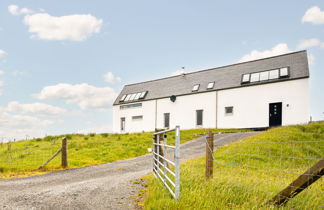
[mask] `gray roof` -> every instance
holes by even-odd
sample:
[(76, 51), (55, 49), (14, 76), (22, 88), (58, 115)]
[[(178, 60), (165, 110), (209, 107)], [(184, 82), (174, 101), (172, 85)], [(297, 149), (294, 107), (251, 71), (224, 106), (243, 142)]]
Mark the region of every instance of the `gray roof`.
[[(138, 92), (149, 91), (145, 98), (146, 99), (140, 101), (169, 97), (172, 95), (180, 96), (178, 95), (194, 94), (203, 92), (227, 89), (245, 86), (262, 84), (266, 83), (297, 79), (309, 77), (309, 72), (307, 56), (307, 52), (305, 50), (287, 54), (251, 61), (210, 69), (193, 72), (182, 75), (175, 76), (154, 80), (133, 84), (125, 85), (121, 92), (114, 102), (114, 105), (125, 104), (118, 101), (124, 95)], [(285, 78), (263, 82), (252, 83), (241, 85), (241, 79), (243, 74), (257, 72), (279, 68), (288, 66), (290, 75), (289, 78)], [(206, 89), (208, 83), (215, 81), (214, 89), (210, 90)], [(192, 89), (195, 84), (201, 84), (198, 92), (192, 92)], [(132, 102), (124, 102), (128, 104)]]

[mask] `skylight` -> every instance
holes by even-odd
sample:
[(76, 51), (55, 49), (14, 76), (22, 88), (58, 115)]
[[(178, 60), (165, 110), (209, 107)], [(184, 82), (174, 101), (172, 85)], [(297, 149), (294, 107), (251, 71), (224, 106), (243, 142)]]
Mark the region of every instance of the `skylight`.
[(260, 73), (255, 73), (251, 74), (250, 82), (255, 82), (259, 81)]
[(280, 68), (280, 77), (288, 77), (289, 75), (288, 67), (283, 67), (285, 68)]
[(258, 82), (262, 82), (270, 80), (282, 78), (289, 77), (289, 67), (281, 67), (283, 68), (270, 70), (259, 72), (249, 73), (243, 74), (241, 80), (241, 84), (251, 83)]
[(125, 99), (127, 95), (123, 95), (121, 99), (120, 98), (120, 102), (123, 102)]
[(134, 99), (134, 100), (138, 100), (141, 94), (142, 93), (137, 93)]
[(214, 86), (215, 82), (211, 82), (209, 83), (208, 84), (207, 89), (211, 89), (215, 87)]
[(250, 80), (250, 74), (244, 74), (242, 78), (242, 83), (248, 83)]
[(131, 94), (128, 94), (125, 99), (124, 101), (126, 102), (127, 100), (128, 102), (131, 96)]
[(133, 101), (136, 95), (136, 93), (132, 94), (131, 95), (131, 96), (129, 100), (132, 101)]
[(144, 91), (143, 93), (142, 91), (139, 97), (139, 99), (144, 99), (145, 98), (148, 91)]
[(278, 79), (279, 77), (279, 69), (277, 69), (269, 71), (269, 79)]
[(197, 84), (193, 86), (192, 91), (193, 92), (195, 92), (199, 90), (200, 84)]

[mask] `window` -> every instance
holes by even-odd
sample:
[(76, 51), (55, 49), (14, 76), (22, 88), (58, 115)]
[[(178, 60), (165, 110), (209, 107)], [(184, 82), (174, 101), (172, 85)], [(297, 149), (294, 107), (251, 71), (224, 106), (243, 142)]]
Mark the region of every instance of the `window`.
[(120, 98), (120, 102), (123, 102), (125, 99), (127, 95), (123, 95), (121, 99)]
[(250, 82), (255, 82), (259, 81), (260, 73), (252, 73), (251, 75)]
[(203, 124), (203, 110), (196, 110), (196, 126), (202, 126)]
[(279, 71), (280, 70), (277, 69), (269, 71), (269, 79), (278, 79), (279, 77)]
[(164, 113), (164, 126), (165, 128), (169, 128), (170, 124), (170, 113)]
[(143, 93), (142, 91), (139, 97), (139, 99), (144, 99), (146, 96), (148, 91), (144, 91)]
[(244, 74), (242, 77), (242, 81), (240, 82), (244, 83), (248, 83), (250, 80), (250, 74)]
[(266, 72), (261, 72), (260, 75), (260, 81), (264, 81), (269, 79), (269, 71), (264, 71)]
[(197, 84), (193, 86), (192, 91), (193, 92), (195, 92), (199, 90), (200, 84)]
[(289, 75), (288, 67), (283, 67), (285, 68), (280, 68), (280, 77), (288, 77)]
[(132, 120), (142, 120), (143, 118), (143, 116), (141, 115), (137, 116), (132, 116)]
[(228, 106), (230, 107), (225, 107), (225, 114), (228, 115), (232, 115), (233, 113), (233, 106)]
[(134, 99), (134, 100), (138, 100), (141, 94), (142, 93), (137, 93)]
[(126, 102), (130, 100), (129, 99), (131, 96), (131, 94), (128, 94), (125, 99), (124, 101)]
[(125, 117), (122, 117), (121, 120), (121, 131), (125, 131)]
[(214, 86), (215, 82), (211, 82), (209, 83), (208, 84), (207, 89), (211, 89), (215, 87)]
[(134, 104), (122, 105), (121, 104), (120, 109), (125, 109), (138, 107), (142, 107), (142, 103), (138, 103)]
[(129, 101), (133, 101), (136, 95), (136, 92), (135, 94), (131, 94), (131, 98), (130, 96)]

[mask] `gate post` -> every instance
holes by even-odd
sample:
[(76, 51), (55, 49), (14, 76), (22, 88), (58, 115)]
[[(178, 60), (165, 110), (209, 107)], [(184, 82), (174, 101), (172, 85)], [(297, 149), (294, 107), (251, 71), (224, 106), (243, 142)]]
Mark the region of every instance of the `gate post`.
[(180, 198), (180, 126), (176, 126), (175, 131), (175, 146), (176, 144), (175, 153), (175, 175), (176, 173), (175, 180), (175, 199), (178, 201)]
[(213, 144), (214, 137), (213, 133), (209, 130), (207, 131), (206, 142), (206, 174), (205, 172), (206, 179), (212, 178), (213, 174), (213, 159), (212, 152), (213, 154), (214, 142)]

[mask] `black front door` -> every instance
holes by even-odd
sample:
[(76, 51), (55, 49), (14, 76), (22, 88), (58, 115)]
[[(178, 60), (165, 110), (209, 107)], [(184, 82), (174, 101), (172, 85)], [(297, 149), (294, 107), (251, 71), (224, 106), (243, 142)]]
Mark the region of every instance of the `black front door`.
[(270, 103), (269, 106), (269, 127), (274, 126), (281, 126), (282, 124), (282, 104), (281, 102), (279, 103)]

